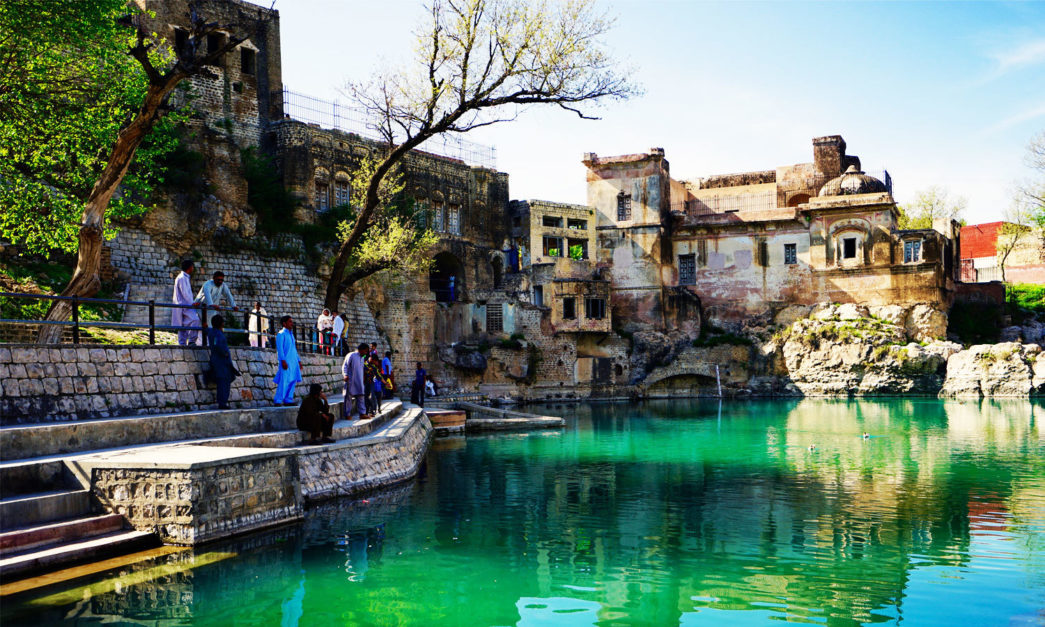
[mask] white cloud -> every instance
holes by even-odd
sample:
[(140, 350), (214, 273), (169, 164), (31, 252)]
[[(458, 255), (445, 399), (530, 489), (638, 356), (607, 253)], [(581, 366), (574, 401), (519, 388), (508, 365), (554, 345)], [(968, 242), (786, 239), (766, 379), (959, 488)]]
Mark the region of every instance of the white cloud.
[(1026, 42), (1015, 48), (992, 55), (997, 64), (996, 74), (1001, 74), (1012, 70), (1045, 62), (1045, 39), (1038, 39)]
[(981, 135), (987, 135), (999, 132), (1020, 124), (1024, 122), (1045, 116), (1045, 102), (1012, 115), (988, 127), (982, 131)]

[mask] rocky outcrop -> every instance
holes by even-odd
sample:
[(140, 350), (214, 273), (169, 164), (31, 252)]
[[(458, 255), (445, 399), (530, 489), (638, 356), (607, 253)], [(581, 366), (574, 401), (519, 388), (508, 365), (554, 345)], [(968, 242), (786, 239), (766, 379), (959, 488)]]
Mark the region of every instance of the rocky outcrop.
[(951, 355), (948, 359), (945, 379), (940, 395), (944, 397), (964, 398), (969, 397), (1021, 397), (1045, 392), (1045, 358), (1039, 345), (1006, 342), (997, 344), (976, 345)]
[(632, 384), (643, 381), (656, 367), (670, 365), (684, 349), (692, 345), (692, 337), (680, 331), (673, 331), (667, 334), (651, 331), (639, 331), (632, 336), (631, 373)]
[[(846, 304), (842, 305), (819, 305), (810, 309), (810, 318), (798, 319), (762, 346), (761, 353), (769, 367), (767, 376), (753, 377), (751, 383), (754, 394), (766, 390), (792, 391), (807, 396), (832, 395), (861, 395), (915, 393), (936, 394), (942, 386), (947, 359), (962, 348), (957, 344), (924, 338), (939, 337), (945, 331), (946, 315), (942, 326), (935, 310), (926, 306), (873, 308)], [(785, 320), (798, 312), (785, 310), (776, 318)]]

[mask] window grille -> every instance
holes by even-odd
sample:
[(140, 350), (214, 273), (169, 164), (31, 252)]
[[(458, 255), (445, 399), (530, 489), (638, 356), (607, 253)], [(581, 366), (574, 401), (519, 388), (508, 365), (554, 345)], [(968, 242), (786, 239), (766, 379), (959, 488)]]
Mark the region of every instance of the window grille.
[(495, 304), (488, 304), (486, 308), (486, 329), (488, 333), (501, 333), (503, 330), (503, 305), (499, 303)]
[(437, 232), (444, 232), (443, 206), (440, 204), (436, 204), (433, 208), (433, 230)]
[(460, 210), (459, 206), (450, 205), (448, 212), (447, 229), (449, 233), (456, 234), (461, 234), (460, 214)]
[(679, 285), (696, 285), (696, 258), (695, 254), (679, 255)]
[(632, 213), (631, 196), (621, 191), (617, 198), (617, 216), (618, 221), (624, 221), (631, 220)]
[(922, 240), (910, 240), (904, 242), (904, 263), (913, 263), (921, 261), (922, 244)]
[(793, 244), (784, 244), (784, 261), (786, 265), (792, 265), (797, 264), (797, 245), (792, 243)]
[(334, 183), (334, 206), (344, 206), (349, 204), (350, 200), (350, 190), (348, 182), (339, 182)]
[(316, 211), (325, 211), (329, 209), (329, 189), (326, 183), (317, 182), (315, 185), (314, 207)]
[(550, 257), (565, 257), (565, 252), (563, 249), (563, 242), (562, 238), (549, 236), (543, 236), (543, 255)]
[(585, 316), (589, 319), (598, 319), (600, 320), (605, 318), (605, 299), (597, 298), (585, 298)]

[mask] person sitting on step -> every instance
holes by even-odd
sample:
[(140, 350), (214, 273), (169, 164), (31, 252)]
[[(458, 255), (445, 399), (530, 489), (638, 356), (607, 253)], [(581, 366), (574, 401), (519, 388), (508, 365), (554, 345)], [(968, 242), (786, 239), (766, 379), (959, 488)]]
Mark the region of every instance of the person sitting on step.
[(320, 385), (314, 383), (309, 386), (309, 393), (302, 401), (297, 418), (297, 428), (301, 431), (309, 432), (311, 437), (305, 444), (312, 445), (323, 443), (334, 443), (335, 441), (332, 437), (334, 418), (330, 411), (329, 405)]

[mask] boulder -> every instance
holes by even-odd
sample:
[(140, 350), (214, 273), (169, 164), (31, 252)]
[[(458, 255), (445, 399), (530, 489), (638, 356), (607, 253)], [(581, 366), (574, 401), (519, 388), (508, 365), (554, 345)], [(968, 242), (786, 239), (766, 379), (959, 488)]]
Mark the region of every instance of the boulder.
[(884, 306), (873, 306), (868, 308), (869, 314), (883, 320), (888, 323), (903, 327), (907, 315), (907, 311), (904, 307), (897, 305), (886, 305)]
[(913, 306), (908, 310), (904, 325), (909, 338), (916, 341), (942, 339), (946, 337), (947, 327), (947, 314), (923, 303)]
[(941, 397), (1021, 397), (1040, 392), (1045, 381), (1045, 369), (1038, 365), (1041, 348), (1035, 345), (1026, 346), (1013, 342), (995, 344), (977, 345), (950, 355), (947, 362), (947, 376), (940, 393)]
[(813, 309), (811, 306), (799, 305), (790, 305), (780, 310), (774, 317), (773, 322), (777, 325), (782, 326), (786, 326), (790, 325), (796, 321), (807, 317)]

